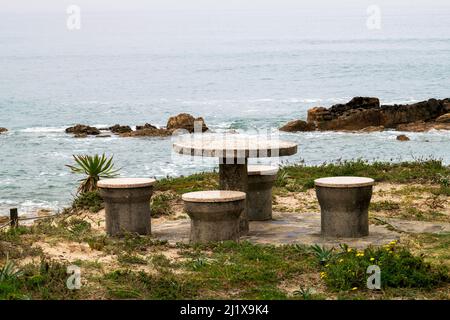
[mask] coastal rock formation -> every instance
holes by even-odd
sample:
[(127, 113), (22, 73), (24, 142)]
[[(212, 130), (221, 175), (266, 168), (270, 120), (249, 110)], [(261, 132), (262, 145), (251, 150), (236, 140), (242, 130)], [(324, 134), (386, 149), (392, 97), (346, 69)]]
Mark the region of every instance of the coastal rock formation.
[(1, 127), (0, 128), (0, 134), (3, 133), (7, 132), (8, 130), (8, 129)]
[[(208, 130), (208, 129), (202, 117), (195, 118), (189, 114), (183, 113), (169, 118), (166, 128), (159, 128), (148, 123), (136, 126), (136, 130), (134, 132), (131, 127), (127, 125), (121, 125), (117, 124), (108, 128), (101, 128), (99, 129), (85, 125), (79, 124), (75, 126), (67, 128), (64, 132), (73, 134), (77, 138), (84, 138), (91, 134), (99, 137), (110, 137), (107, 133), (108, 131), (121, 137), (143, 137), (147, 136), (154, 137), (163, 137), (170, 136), (177, 129), (184, 129), (191, 133), (194, 132), (194, 125), (196, 121), (200, 121), (202, 133)], [(100, 131), (106, 131), (106, 133), (101, 135)]]
[(120, 134), (127, 133), (133, 131), (130, 126), (125, 126), (117, 124), (115, 125), (109, 128), (109, 129), (112, 133), (116, 134)]
[(156, 128), (147, 128), (134, 131), (122, 134), (119, 135), (122, 137), (164, 137), (169, 136), (171, 135), (173, 131), (172, 130), (168, 130), (164, 128), (158, 128), (154, 127)]
[(157, 127), (148, 123), (147, 123), (143, 125), (138, 125), (136, 126), (136, 130), (154, 129), (157, 129)]
[(399, 135), (395, 138), (399, 141), (408, 141), (411, 139), (405, 135)]
[(70, 127), (65, 130), (66, 133), (70, 133), (73, 134), (78, 137), (81, 137), (89, 135), (98, 135), (100, 134), (100, 130), (94, 127), (89, 126), (87, 125), (77, 124), (76, 126)]
[(305, 121), (301, 120), (294, 120), (289, 122), (285, 125), (279, 129), (280, 131), (291, 132), (298, 132), (313, 131), (315, 130), (315, 126), (313, 123), (309, 123)]
[(182, 113), (175, 116), (169, 118), (166, 128), (169, 130), (184, 129), (190, 132), (190, 133), (194, 132), (194, 123), (198, 121), (199, 122), (201, 123), (202, 128), (201, 128), (203, 133), (204, 132), (208, 130), (208, 128), (205, 123), (203, 117), (195, 118), (191, 115), (186, 113)]
[[(427, 131), (433, 129), (443, 129), (450, 130), (450, 99), (436, 100), (438, 99), (432, 99), (408, 105), (380, 105), (379, 98), (367, 97), (356, 97), (345, 104), (338, 104), (329, 108), (321, 107), (316, 107), (308, 110), (307, 123), (317, 130), (323, 131), (327, 130), (342, 131), (355, 131), (360, 130), (364, 132), (370, 132), (383, 130), (385, 128), (390, 128), (402, 131)], [(295, 122), (292, 121), (285, 126)]]

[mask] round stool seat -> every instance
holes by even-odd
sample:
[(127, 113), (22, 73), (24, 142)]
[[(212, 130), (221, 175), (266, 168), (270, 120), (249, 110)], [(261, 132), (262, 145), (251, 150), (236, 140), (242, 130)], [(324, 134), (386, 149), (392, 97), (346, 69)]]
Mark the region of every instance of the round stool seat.
[(156, 180), (155, 179), (143, 178), (114, 178), (110, 179), (106, 179), (100, 180), (97, 184), (98, 188), (119, 189), (140, 188), (153, 186), (156, 182)]
[(363, 177), (343, 176), (336, 177), (329, 177), (317, 179), (314, 181), (316, 186), (334, 188), (344, 188), (361, 187), (372, 186), (374, 183), (374, 179), (370, 178)]
[(187, 193), (182, 195), (182, 200), (188, 202), (201, 202), (206, 203), (225, 202), (229, 202), (241, 200), (245, 200), (246, 196), (244, 192), (237, 191), (219, 190), (215, 190), (211, 191), (202, 191)]

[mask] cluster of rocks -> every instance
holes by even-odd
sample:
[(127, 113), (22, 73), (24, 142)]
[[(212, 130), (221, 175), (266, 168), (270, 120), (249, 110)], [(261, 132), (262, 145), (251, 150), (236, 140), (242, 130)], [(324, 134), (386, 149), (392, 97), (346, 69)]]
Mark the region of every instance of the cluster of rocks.
[(329, 130), (336, 131), (358, 131), (367, 132), (382, 131), (385, 129), (395, 129), (399, 131), (409, 131), (420, 132), (435, 129), (450, 130), (450, 98), (440, 100), (432, 99), (408, 105), (380, 105), (379, 98), (367, 97), (356, 97), (346, 104), (338, 104), (329, 108), (321, 107), (315, 107), (308, 110), (307, 121), (299, 120), (291, 121), (279, 129), (286, 132), (308, 131), (325, 131)]
[(0, 128), (0, 134), (4, 133), (8, 131), (8, 129), (1, 127)]
[[(182, 129), (191, 133), (195, 130), (200, 130), (203, 132), (207, 131), (208, 129), (203, 118), (201, 117), (196, 118), (189, 114), (185, 113), (182, 113), (169, 118), (166, 127), (159, 128), (148, 123), (136, 126), (136, 130), (132, 130), (131, 126), (117, 124), (108, 128), (98, 128), (80, 124), (67, 128), (64, 132), (75, 135), (73, 137), (82, 138), (89, 136), (104, 137), (110, 137), (111, 135), (107, 133), (102, 135), (102, 132), (108, 132), (124, 137), (135, 137), (154, 136), (159, 137), (170, 136), (176, 130)], [(195, 128), (196, 124), (200, 128)]]

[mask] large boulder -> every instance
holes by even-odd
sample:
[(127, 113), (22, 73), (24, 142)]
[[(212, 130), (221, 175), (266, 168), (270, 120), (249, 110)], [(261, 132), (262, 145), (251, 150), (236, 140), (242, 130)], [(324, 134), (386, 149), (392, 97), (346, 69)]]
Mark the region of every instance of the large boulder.
[(199, 123), (201, 127), (201, 131), (204, 132), (208, 130), (208, 128), (205, 123), (203, 117), (195, 118), (191, 115), (186, 113), (182, 113), (175, 116), (169, 118), (166, 128), (172, 131), (178, 129), (184, 129), (191, 133), (194, 132), (194, 125), (197, 121)]
[(1, 127), (0, 128), (0, 134), (3, 133), (7, 132), (8, 130), (8, 129)]
[(294, 120), (289, 122), (283, 126), (279, 129), (280, 131), (291, 132), (297, 132), (314, 131), (315, 127), (314, 123), (309, 123), (305, 121), (301, 120)]
[(112, 133), (119, 134), (127, 133), (132, 131), (131, 127), (129, 126), (116, 124), (115, 126), (109, 127), (109, 129)]
[(87, 135), (98, 135), (100, 134), (100, 130), (94, 127), (89, 126), (87, 125), (77, 124), (76, 126), (70, 127), (65, 130), (66, 133), (69, 133), (80, 136)]

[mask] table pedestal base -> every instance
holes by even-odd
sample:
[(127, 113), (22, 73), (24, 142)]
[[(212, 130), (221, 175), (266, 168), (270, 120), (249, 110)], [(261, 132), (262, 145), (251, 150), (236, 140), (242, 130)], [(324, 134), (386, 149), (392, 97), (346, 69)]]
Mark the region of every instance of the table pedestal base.
[[(226, 162), (231, 162), (230, 159), (226, 159), (222, 159), (219, 165), (219, 188), (222, 190), (226, 190), (241, 191), (247, 194), (248, 190), (248, 178), (247, 163), (247, 159), (234, 159), (232, 164)], [(247, 211), (248, 202), (246, 200), (246, 205), (240, 217), (239, 227), (239, 231), (241, 235), (245, 235), (249, 232), (249, 227)], [(241, 163), (238, 162), (245, 162)]]

